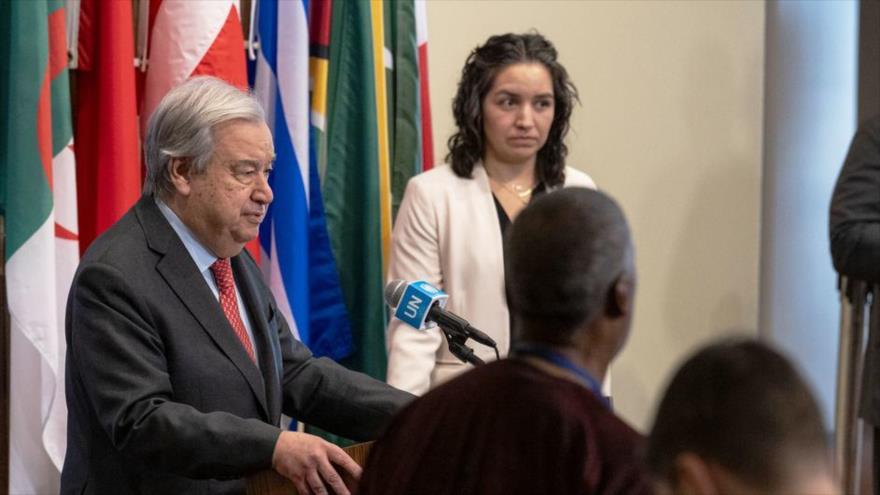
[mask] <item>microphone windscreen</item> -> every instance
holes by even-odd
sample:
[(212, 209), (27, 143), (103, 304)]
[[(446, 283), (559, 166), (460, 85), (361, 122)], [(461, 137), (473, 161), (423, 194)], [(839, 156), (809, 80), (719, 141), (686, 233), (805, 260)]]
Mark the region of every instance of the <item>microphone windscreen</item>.
[(387, 283), (384, 290), (384, 300), (390, 307), (395, 308), (397, 307), (402, 297), (406, 287), (406, 281), (399, 279), (394, 279)]

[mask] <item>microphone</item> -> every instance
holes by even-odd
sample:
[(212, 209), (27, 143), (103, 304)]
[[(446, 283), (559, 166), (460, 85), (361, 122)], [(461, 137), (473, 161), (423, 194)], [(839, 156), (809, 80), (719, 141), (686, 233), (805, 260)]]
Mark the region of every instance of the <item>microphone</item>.
[(389, 282), (385, 287), (384, 296), (386, 303), (395, 310), (394, 316), (416, 329), (424, 329), (426, 322), (434, 322), (443, 327), (489, 347), (497, 347), (496, 342), (486, 334), (470, 325), (465, 319), (445, 309), (448, 295), (425, 281), (416, 281), (408, 284), (403, 280), (397, 279)]

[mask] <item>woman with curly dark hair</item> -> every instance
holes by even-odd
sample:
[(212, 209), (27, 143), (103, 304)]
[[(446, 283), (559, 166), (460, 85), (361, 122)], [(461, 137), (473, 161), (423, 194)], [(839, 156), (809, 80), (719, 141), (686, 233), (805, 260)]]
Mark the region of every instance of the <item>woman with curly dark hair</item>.
[[(551, 42), (538, 33), (495, 35), (471, 52), (465, 63), (452, 108), (458, 131), (448, 140), (447, 166), (440, 166), (410, 179), (394, 227), (388, 279), (425, 280), (451, 295), (446, 307), (495, 339), (502, 357), (510, 347), (510, 325), (505, 293), (503, 253), (503, 232), (533, 197), (566, 186), (596, 187), (588, 175), (566, 166), (567, 147), (564, 142), (577, 93)], [(388, 333), (388, 383), (417, 395), (468, 368), (450, 353), (438, 328), (416, 331), (393, 319)], [(474, 350), (483, 360), (494, 359), (494, 351), (477, 343)]]

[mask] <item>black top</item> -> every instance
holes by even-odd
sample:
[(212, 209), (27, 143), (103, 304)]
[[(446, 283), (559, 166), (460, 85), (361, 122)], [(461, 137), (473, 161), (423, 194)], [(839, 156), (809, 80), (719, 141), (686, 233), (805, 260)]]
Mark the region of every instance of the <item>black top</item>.
[[(498, 214), (498, 224), (501, 228), (501, 251), (503, 252), (507, 250), (507, 229), (512, 222), (496, 196), (492, 192), (492, 200), (495, 201), (495, 210)], [(547, 187), (541, 181), (532, 192), (532, 196), (529, 200), (530, 204), (535, 197), (535, 196), (539, 196), (547, 192)], [(513, 328), (513, 318), (508, 317), (508, 324), (507, 328)], [(507, 280), (507, 264), (504, 264), (504, 280)], [(510, 297), (506, 298), (509, 302)]]
[[(507, 229), (511, 223), (511, 221), (500, 203), (493, 192), (493, 198), (499, 221), (503, 242), (506, 246), (506, 239), (505, 234)], [(530, 200), (546, 192), (546, 188), (543, 182), (540, 182), (533, 190)]]

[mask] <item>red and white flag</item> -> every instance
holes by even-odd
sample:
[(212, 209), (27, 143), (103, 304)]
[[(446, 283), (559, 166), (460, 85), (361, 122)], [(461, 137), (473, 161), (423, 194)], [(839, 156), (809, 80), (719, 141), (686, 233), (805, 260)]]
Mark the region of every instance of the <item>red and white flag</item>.
[(195, 75), (213, 75), (243, 89), (247, 90), (247, 78), (244, 48), (244, 39), (240, 21), (238, 2), (234, 0), (151, 0), (149, 18), (149, 42), (148, 61), (141, 118), (144, 128), (154, 109), (169, 90)]

